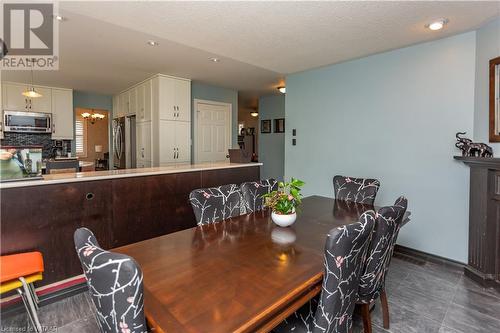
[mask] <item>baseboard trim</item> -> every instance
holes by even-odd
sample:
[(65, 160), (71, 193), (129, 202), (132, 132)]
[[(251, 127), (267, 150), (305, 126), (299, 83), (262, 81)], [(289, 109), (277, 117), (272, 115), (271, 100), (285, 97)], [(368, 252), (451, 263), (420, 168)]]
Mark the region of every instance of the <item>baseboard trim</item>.
[(462, 270), (467, 265), (464, 263), (447, 258), (425, 252), (400, 245), (396, 245), (394, 251), (396, 253), (406, 256), (421, 260), (427, 261), (435, 264), (444, 265), (453, 268), (460, 269)]

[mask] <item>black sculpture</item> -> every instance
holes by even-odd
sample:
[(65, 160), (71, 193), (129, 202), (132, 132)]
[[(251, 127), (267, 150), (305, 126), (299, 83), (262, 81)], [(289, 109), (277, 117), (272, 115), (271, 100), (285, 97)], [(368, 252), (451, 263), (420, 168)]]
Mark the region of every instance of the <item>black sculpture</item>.
[(466, 132), (458, 132), (456, 135), (457, 143), (454, 145), (462, 151), (462, 156), (473, 157), (493, 157), (493, 148), (484, 143), (475, 143), (470, 139), (460, 136), (466, 134)]

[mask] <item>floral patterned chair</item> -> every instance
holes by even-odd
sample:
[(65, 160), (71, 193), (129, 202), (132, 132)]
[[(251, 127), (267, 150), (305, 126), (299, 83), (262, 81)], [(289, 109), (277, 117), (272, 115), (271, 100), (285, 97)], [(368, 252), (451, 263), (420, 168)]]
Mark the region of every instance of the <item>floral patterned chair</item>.
[(363, 319), (364, 333), (372, 333), (370, 313), (369, 308), (371, 303), (380, 297), (383, 315), (383, 324), (385, 329), (389, 329), (389, 319), (388, 304), (385, 289), (385, 280), (399, 231), (407, 208), (408, 202), (405, 197), (399, 197), (393, 206), (383, 207), (377, 212), (376, 219), (376, 224), (369, 249), (366, 263), (361, 277), (360, 284), (358, 291), (358, 298), (357, 303), (361, 305), (361, 312)]
[(380, 182), (375, 179), (368, 179), (348, 177), (338, 175), (333, 178), (333, 183), (335, 195), (335, 199), (358, 202), (365, 204), (373, 205), (377, 193), (380, 186)]
[(327, 237), (324, 256), (324, 262), (325, 270), (321, 293), (318, 298), (312, 300), (276, 327), (272, 332), (315, 333), (349, 333), (352, 327), (352, 315), (357, 297), (359, 282), (375, 222), (375, 213), (370, 210), (361, 215), (358, 222), (332, 229)]
[(271, 192), (277, 190), (278, 186), (278, 182), (274, 179), (267, 179), (265, 180), (261, 180), (257, 182), (246, 182), (240, 185), (241, 190), (244, 204), (247, 213), (251, 213), (253, 212), (262, 210), (264, 207), (264, 200), (261, 196)]
[(245, 213), (244, 205), (241, 205), (242, 201), (240, 188), (235, 184), (230, 184), (217, 187), (199, 189), (191, 191), (189, 197), (198, 225), (208, 224), (221, 221), (231, 217), (238, 216)]
[(144, 333), (148, 331), (144, 314), (143, 283), (142, 271), (134, 259), (128, 256), (103, 250), (99, 245), (93, 233), (88, 228), (78, 228), (74, 234), (74, 239), (76, 250), (84, 272), (91, 297), (96, 310), (97, 322), (102, 333)]

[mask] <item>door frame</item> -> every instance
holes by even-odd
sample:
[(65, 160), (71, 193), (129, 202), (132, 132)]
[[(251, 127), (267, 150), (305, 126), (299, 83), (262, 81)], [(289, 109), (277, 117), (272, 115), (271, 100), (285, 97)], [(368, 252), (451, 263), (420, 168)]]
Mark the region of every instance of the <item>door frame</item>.
[(232, 136), (233, 132), (232, 119), (232, 103), (222, 102), (209, 100), (199, 99), (194, 99), (193, 102), (193, 152), (194, 150), (193, 159), (194, 163), (198, 163), (199, 159), (198, 146), (198, 133), (197, 129), (198, 123), (198, 104), (208, 104), (227, 107), (229, 112), (229, 148), (233, 147), (232, 146)]

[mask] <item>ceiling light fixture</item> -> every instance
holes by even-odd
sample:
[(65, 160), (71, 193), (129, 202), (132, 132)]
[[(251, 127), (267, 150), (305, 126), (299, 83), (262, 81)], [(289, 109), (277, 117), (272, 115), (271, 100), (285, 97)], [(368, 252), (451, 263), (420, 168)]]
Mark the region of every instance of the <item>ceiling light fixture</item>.
[(42, 94), (41, 94), (36, 91), (35, 90), (33, 82), (34, 82), (33, 77), (33, 68), (35, 64), (35, 58), (31, 59), (32, 63), (31, 68), (31, 86), (28, 86), (27, 90), (22, 92), (22, 95), (26, 97), (33, 98), (43, 97), (42, 96)]
[(253, 117), (258, 117), (259, 113), (255, 111), (253, 112), (252, 112), (249, 114)]
[(277, 88), (280, 92), (280, 93), (285, 94), (286, 92), (286, 88), (285, 86), (281, 86)]
[(100, 113), (94, 112), (91, 113), (87, 112), (83, 112), (81, 115), (82, 118), (90, 120), (91, 124), (93, 124), (97, 121), (95, 120), (101, 120), (105, 118), (105, 115)]
[(441, 30), (449, 21), (448, 19), (440, 19), (426, 25), (427, 28), (433, 31)]
[(221, 61), (220, 60), (220, 59), (215, 57), (210, 57), (209, 60), (216, 63)]
[(55, 15), (54, 18), (58, 21), (64, 21), (65, 19), (66, 18), (60, 15)]
[(155, 47), (153, 46), (158, 46), (159, 44), (158, 42), (153, 40), (149, 40), (148, 42), (147, 40), (147, 44), (150, 46)]

